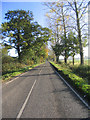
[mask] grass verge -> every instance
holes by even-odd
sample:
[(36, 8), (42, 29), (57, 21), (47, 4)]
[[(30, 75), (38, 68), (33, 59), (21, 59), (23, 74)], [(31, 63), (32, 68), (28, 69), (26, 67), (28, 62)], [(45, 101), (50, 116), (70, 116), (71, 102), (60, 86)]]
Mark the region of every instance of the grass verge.
[(26, 66), (28, 67), (21, 68), (16, 71), (10, 72), (11, 73), (7, 73), (3, 75), (2, 76), (2, 82), (8, 81), (12, 79), (12, 78), (21, 74), (30, 70), (30, 69), (34, 69), (33, 68), (40, 65), (40, 64), (44, 64), (42, 63), (38, 64), (37, 64), (30, 66)]
[(81, 96), (88, 101), (90, 101), (90, 84), (89, 86), (88, 81), (85, 80), (74, 73), (73, 72), (69, 67), (67, 67), (64, 65), (57, 64), (53, 62), (50, 62), (52, 65), (60, 74), (74, 89), (78, 91)]

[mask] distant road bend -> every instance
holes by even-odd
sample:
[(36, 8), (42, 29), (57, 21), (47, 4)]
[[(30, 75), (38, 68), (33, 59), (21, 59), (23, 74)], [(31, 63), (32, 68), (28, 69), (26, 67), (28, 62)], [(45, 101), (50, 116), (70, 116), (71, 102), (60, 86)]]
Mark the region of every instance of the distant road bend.
[(2, 87), (2, 117), (5, 118), (88, 118), (88, 107), (87, 109), (84, 105), (75, 95), (65, 84), (56, 74), (48, 62), (46, 63), (41, 65), (23, 74), (19, 77), (18, 78), (13, 80), (10, 82), (4, 83)]

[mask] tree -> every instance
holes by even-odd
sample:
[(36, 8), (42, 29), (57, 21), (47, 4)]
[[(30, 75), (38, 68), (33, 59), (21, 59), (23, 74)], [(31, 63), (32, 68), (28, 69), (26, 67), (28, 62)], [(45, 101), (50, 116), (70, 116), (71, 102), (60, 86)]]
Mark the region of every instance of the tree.
[[(79, 44), (80, 50), (80, 57), (81, 65), (84, 64), (83, 50), (83, 43), (82, 39), (83, 33), (83, 29), (87, 24), (88, 23), (85, 23), (85, 19), (83, 23), (83, 16), (86, 14), (87, 10), (88, 3), (84, 0), (78, 1), (74, 0), (72, 1), (68, 1), (68, 3), (70, 7), (74, 12), (75, 14), (75, 18), (73, 15), (72, 17), (76, 23), (77, 27), (76, 29), (78, 33)], [(85, 32), (85, 29), (84, 30)]]
[(49, 29), (45, 27), (46, 28), (42, 28), (37, 22), (33, 22), (30, 26), (31, 27), (27, 29), (27, 26), (25, 29), (25, 34), (23, 38), (24, 38), (24, 43), (21, 50), (21, 54), (23, 57), (25, 61), (30, 60), (35, 62), (36, 64), (40, 59), (41, 57), (44, 61), (45, 57), (46, 59), (45, 55), (46, 57), (45, 48), (46, 50), (45, 46), (47, 45), (47, 41), (50, 41), (50, 31)]
[(56, 56), (56, 61), (58, 64), (59, 61), (59, 57), (61, 54), (63, 50), (63, 49), (62, 45), (61, 45), (57, 43), (57, 44), (54, 45), (56, 46), (52, 46), (52, 48)]
[[(51, 28), (53, 29), (54, 36), (56, 36), (55, 38), (55, 42), (57, 37), (57, 40), (60, 40), (59, 32), (60, 33), (59, 29), (60, 27), (62, 32), (61, 36), (63, 33), (64, 37), (64, 41), (66, 39), (67, 42), (67, 32), (68, 34), (69, 30), (71, 30), (77, 34), (78, 34), (78, 38), (80, 50), (80, 56), (81, 64), (84, 64), (83, 51), (84, 36), (87, 36), (85, 35), (87, 32), (87, 21), (85, 19), (86, 16), (88, 3), (87, 4), (86, 0), (68, 0), (64, 2), (57, 1), (59, 2), (45, 3), (45, 4), (49, 9), (50, 10), (48, 14), (46, 15), (50, 18), (51, 22), (50, 23), (52, 27), (56, 25), (56, 29)], [(63, 59), (65, 59), (65, 63), (67, 63), (67, 56), (67, 52), (65, 48), (65, 55), (66, 57)], [(65, 47), (67, 48), (68, 46), (67, 47), (67, 43), (66, 41)]]
[(70, 43), (68, 37), (64, 35), (62, 35), (61, 38), (61, 43), (60, 43), (62, 47), (62, 50), (61, 55), (65, 57), (64, 58), (65, 64), (67, 64), (67, 60), (70, 55)]
[(71, 30), (69, 34), (68, 33), (68, 38), (70, 49), (70, 56), (72, 56), (73, 60), (73, 66), (74, 64), (74, 56), (79, 53), (80, 49), (79, 48), (79, 43), (78, 38), (75, 34), (75, 32), (74, 34)]
[(35, 52), (35, 56), (38, 56), (39, 58), (42, 57), (44, 59), (46, 59), (46, 50), (47, 42), (51, 40), (50, 35), (50, 34), (51, 29), (50, 31), (49, 29), (45, 27), (46, 28), (43, 28), (39, 26), (39, 28), (37, 28), (37, 32), (39, 33), (35, 36), (35, 41), (33, 43), (33, 49)]
[(17, 50), (18, 54), (18, 58), (20, 59), (21, 55), (21, 49), (24, 43), (23, 37), (25, 34), (24, 35), (25, 28), (26, 26), (30, 26), (31, 22), (33, 19), (33, 17), (32, 12), (29, 11), (27, 12), (23, 10), (17, 10), (13, 11), (8, 11), (5, 15), (5, 20), (6, 18), (8, 22), (2, 23), (2, 32), (5, 37), (9, 37), (9, 39), (7, 42), (4, 38), (4, 42), (7, 47), (8, 45), (12, 48), (15, 48)]
[[(45, 4), (50, 10), (50, 12), (46, 15), (51, 19), (49, 20), (54, 21), (56, 22), (52, 22), (51, 25), (53, 24), (52, 28), (54, 25), (55, 30), (54, 28), (53, 32), (56, 37), (55, 38), (56, 43), (54, 44), (59, 44), (61, 40), (60, 37), (62, 35), (64, 35), (64, 39), (66, 39), (66, 40), (63, 41), (66, 42), (64, 47), (67, 47), (67, 41), (66, 43), (67, 40), (67, 31), (66, 27), (68, 23), (67, 21), (68, 21), (69, 14), (68, 16), (67, 11), (68, 8), (66, 8), (64, 2), (53, 2), (51, 3), (45, 3)], [(65, 53), (64, 56), (65, 54), (64, 60), (66, 64), (67, 62), (67, 52), (65, 48)], [(55, 56), (58, 57), (60, 56)], [(56, 29), (55, 27), (56, 25)]]

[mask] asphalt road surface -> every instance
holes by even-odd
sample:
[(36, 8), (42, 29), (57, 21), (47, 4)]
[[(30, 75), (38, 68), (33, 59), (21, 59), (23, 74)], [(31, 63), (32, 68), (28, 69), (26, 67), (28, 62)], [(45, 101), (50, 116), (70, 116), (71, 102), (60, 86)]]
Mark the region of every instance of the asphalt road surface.
[(46, 63), (41, 65), (25, 73), (13, 80), (9, 82), (3, 84), (2, 89), (2, 117), (5, 118), (88, 118), (89, 113), (88, 112), (88, 108), (85, 107), (85, 106), (65, 84), (56, 74), (48, 62)]

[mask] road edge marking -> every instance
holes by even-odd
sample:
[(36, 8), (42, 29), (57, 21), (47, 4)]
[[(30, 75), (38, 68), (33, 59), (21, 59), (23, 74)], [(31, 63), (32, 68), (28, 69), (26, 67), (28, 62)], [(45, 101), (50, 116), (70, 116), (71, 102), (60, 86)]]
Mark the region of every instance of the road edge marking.
[(84, 104), (84, 105), (89, 108), (87, 109), (90, 109), (90, 105), (89, 107), (88, 103), (87, 103), (82, 99), (84, 98), (81, 98), (79, 94), (71, 87), (61, 75), (55, 70), (56, 73), (65, 83), (75, 94)]
[(83, 103), (90, 111), (90, 107), (86, 101), (84, 100), (83, 99), (71, 86), (60, 74), (56, 71), (52, 65), (51, 66), (59, 77), (64, 81), (64, 82), (74, 93)]
[[(14, 78), (9, 81), (5, 83), (6, 85), (12, 82), (17, 79), (21, 76), (22, 76), (28, 72), (30, 71), (25, 71), (27, 72), (22, 73), (17, 76), (14, 76), (17, 78)], [(43, 65), (41, 64), (37, 66), (36, 67)], [(31, 71), (33, 69), (32, 67)], [(44, 63), (43, 62), (43, 64), (44, 64)], [(34, 68), (35, 68), (35, 67), (34, 66)]]
[[(12, 82), (17, 79), (21, 76), (22, 76), (30, 71), (25, 71), (27, 72), (22, 73), (17, 76), (14, 76), (17, 78), (13, 78), (9, 81), (8, 81), (5, 83), (6, 85)], [(41, 66), (42, 64), (39, 65), (34, 67), (34, 68), (37, 67)], [(31, 71), (33, 69), (32, 67)], [(44, 62), (43, 64), (45, 64)]]
[(17, 76), (15, 76), (17, 77), (5, 83), (6, 85), (12, 82), (17, 79), (21, 76), (22, 76), (28, 72), (29, 71), (25, 72), (21, 74), (20, 74)]
[(27, 97), (22, 106), (16, 118), (16, 120), (18, 120), (18, 118), (20, 118), (24, 110), (27, 103), (29, 99), (33, 89), (36, 83), (36, 80), (35, 80), (32, 86), (32, 87), (29, 92)]
[(14, 78), (14, 79), (9, 81), (5, 83), (6, 85), (10, 83), (19, 78), (20, 77), (18, 77)]

